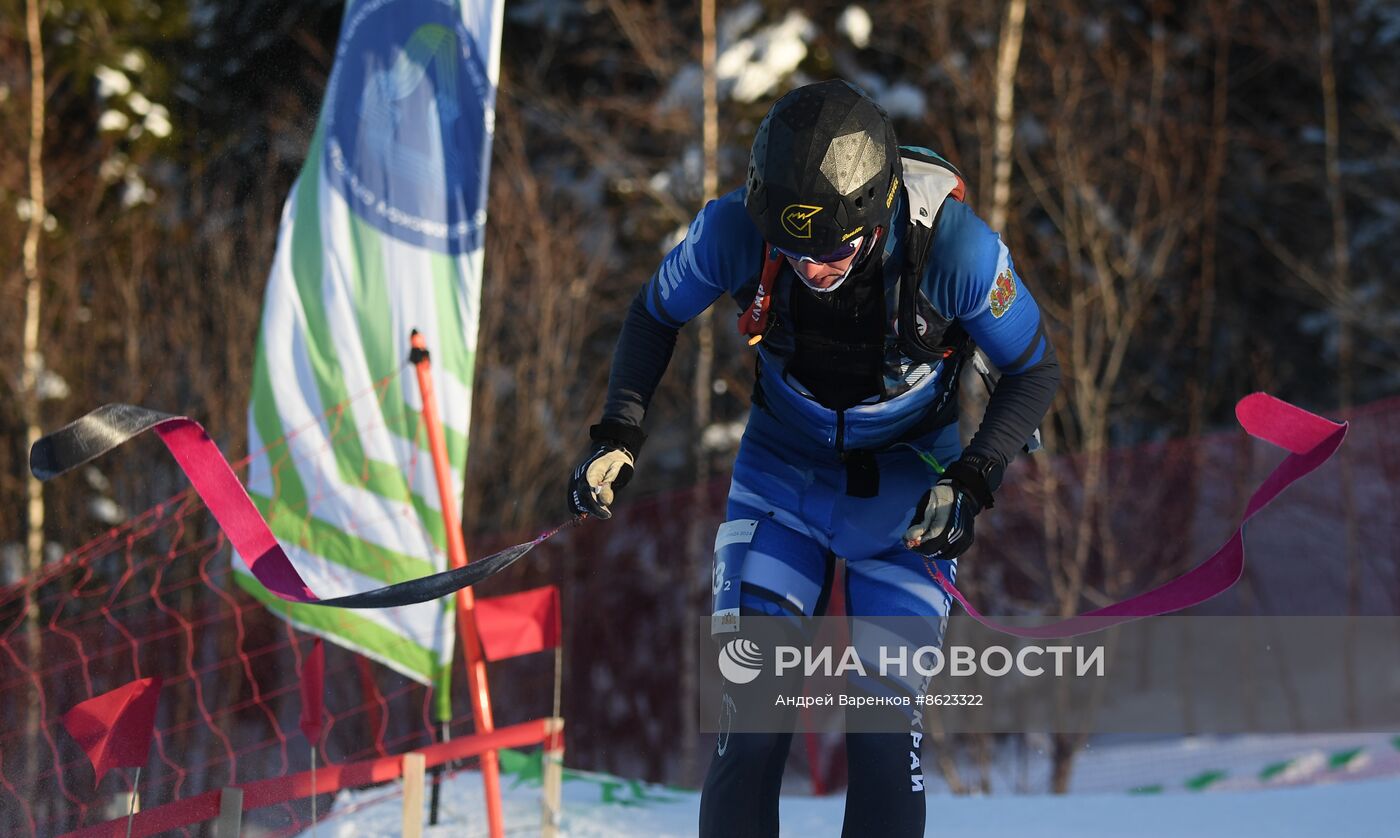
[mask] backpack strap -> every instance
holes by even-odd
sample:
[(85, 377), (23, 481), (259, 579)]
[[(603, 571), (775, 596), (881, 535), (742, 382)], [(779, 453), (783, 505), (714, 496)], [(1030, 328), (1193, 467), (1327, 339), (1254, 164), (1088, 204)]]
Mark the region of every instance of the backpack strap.
[[(955, 167), (935, 154), (902, 148), (906, 199), (909, 209), (909, 219), (905, 233), (905, 267), (899, 280), (897, 326), (902, 351), (917, 363), (932, 363), (950, 357), (967, 343), (967, 335), (958, 324), (925, 306), (921, 314), (918, 297), (941, 207), (948, 196), (963, 202), (966, 194), (965, 183)], [(931, 318), (942, 322), (930, 322)]]
[(773, 295), (773, 286), (782, 264), (782, 260), (776, 249), (766, 242), (763, 249), (764, 259), (757, 290), (751, 304), (738, 316), (738, 330), (741, 336), (747, 338), (748, 345), (754, 346), (762, 340), (770, 325), (770, 311)]

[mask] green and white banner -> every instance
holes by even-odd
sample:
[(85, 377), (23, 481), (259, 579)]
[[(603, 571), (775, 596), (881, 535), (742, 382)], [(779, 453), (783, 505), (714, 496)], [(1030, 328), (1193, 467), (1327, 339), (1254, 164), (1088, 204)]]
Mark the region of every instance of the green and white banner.
[[(408, 370), (377, 391), (374, 384), (402, 370), (415, 327), (426, 336), (456, 491), (460, 497), (465, 466), (481, 284), (486, 201), (502, 10), (500, 0), (355, 0), (347, 4), (333, 70), (308, 156), (284, 209), (262, 316), (249, 417), (251, 463), (247, 488), (304, 579), (321, 598), (357, 592), (446, 569), (445, 534), (415, 376)], [(296, 625), (375, 659), (416, 680), (438, 685), (439, 709), (444, 711), (454, 636), (452, 598), (408, 607), (355, 612), (284, 603), (267, 593), (235, 558), (241, 586)]]

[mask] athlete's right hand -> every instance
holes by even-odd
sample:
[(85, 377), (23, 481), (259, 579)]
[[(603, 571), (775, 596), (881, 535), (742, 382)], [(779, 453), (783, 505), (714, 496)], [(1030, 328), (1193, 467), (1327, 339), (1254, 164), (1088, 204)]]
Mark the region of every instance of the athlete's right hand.
[(633, 452), (639, 449), (644, 436), (640, 429), (604, 423), (589, 429), (595, 442), (589, 454), (572, 472), (569, 483), (568, 498), (569, 510), (576, 515), (588, 515), (607, 520), (612, 514), (610, 508), (617, 491), (626, 486), (634, 473), (635, 458)]

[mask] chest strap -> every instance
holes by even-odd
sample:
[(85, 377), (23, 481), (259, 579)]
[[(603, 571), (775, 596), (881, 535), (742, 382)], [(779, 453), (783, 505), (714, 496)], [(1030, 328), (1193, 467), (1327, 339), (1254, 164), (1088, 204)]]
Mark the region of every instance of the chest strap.
[(763, 251), (765, 255), (757, 291), (749, 307), (739, 315), (738, 328), (740, 335), (746, 337), (748, 345), (754, 346), (762, 340), (769, 326), (774, 283), (781, 267), (782, 260), (776, 249), (765, 242)]

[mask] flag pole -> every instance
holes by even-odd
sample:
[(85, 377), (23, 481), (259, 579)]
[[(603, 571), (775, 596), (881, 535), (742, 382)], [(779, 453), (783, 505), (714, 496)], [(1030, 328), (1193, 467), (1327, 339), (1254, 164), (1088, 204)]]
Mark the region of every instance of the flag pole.
[(142, 767), (137, 766), (135, 772), (135, 777), (133, 783), (129, 804), (129, 810), (126, 828), (126, 838), (131, 838), (134, 816), (139, 790), (139, 784)]
[[(435, 473), (450, 562), (453, 568), (464, 567), (468, 561), (442, 428), (437, 410), (428, 349), (423, 335), (415, 329), (411, 334), (410, 362), (415, 366), (422, 404), (422, 410)], [(465, 660), (474, 721), (478, 732), (487, 733), (495, 730), (485, 664), (478, 635), (474, 609), (476, 600), (470, 587), (459, 589), (456, 595), (458, 629)], [(490, 835), (494, 838), (503, 838), (504, 829), (500, 790), (499, 762), (496, 750), (482, 752), (480, 759)]]
[[(439, 816), (441, 783), (446, 767), (446, 763), (441, 763), (431, 768), (432, 778), (432, 788), (430, 802), (429, 826), (438, 826)], [(450, 741), (450, 731), (449, 722), (443, 721), (440, 725), (439, 741), (444, 742)]]
[(311, 760), (311, 803), (312, 825), (311, 833), (313, 838), (315, 837), (317, 822), (317, 784), (316, 779), (317, 757), (317, 749), (315, 744), (313, 743), (310, 750)]

